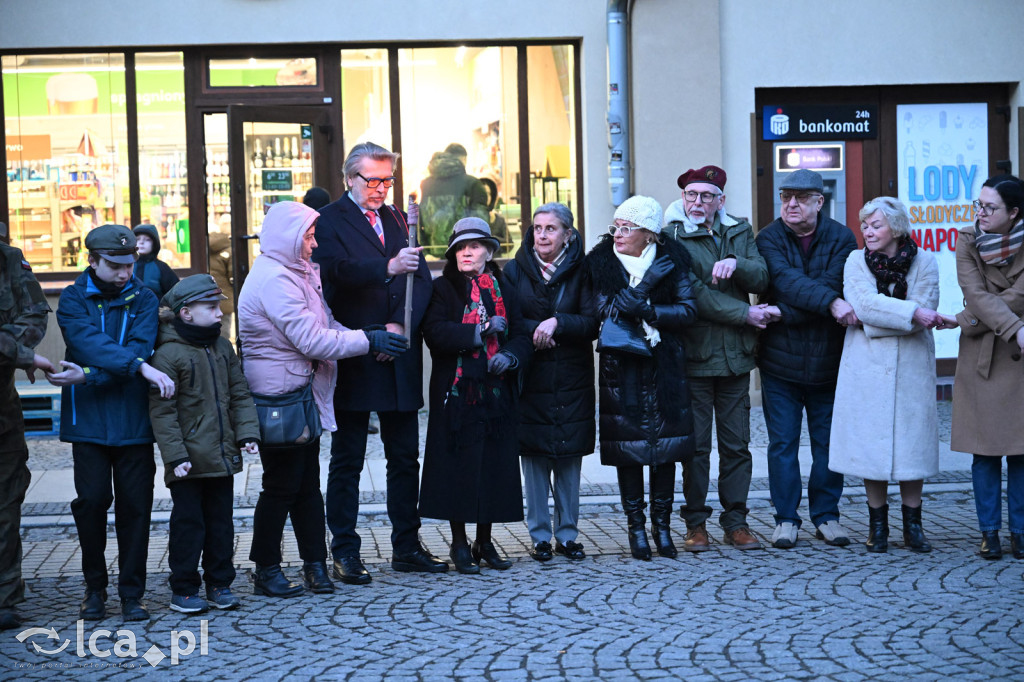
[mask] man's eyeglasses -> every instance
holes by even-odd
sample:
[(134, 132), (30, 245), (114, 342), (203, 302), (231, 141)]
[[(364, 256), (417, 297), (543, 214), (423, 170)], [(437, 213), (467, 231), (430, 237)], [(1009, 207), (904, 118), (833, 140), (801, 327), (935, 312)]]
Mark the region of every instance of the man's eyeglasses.
[(383, 183), (386, 189), (392, 187), (396, 180), (395, 176), (391, 176), (384, 178), (380, 178), (374, 177), (368, 178), (357, 172), (356, 175), (365, 181), (367, 188), (374, 189)]
[(684, 191), (683, 196), (687, 201), (694, 202), (699, 198), (701, 203), (708, 204), (712, 203), (716, 198), (722, 195), (721, 193), (689, 191)]
[(624, 237), (628, 237), (632, 231), (638, 229), (642, 229), (635, 226), (623, 225), (624, 226), (610, 225), (609, 224), (608, 229), (610, 235), (615, 236), (617, 233)]
[(552, 225), (542, 226), (534, 225), (533, 228), (534, 234), (538, 234), (543, 235), (552, 236), (560, 232), (562, 228)]
[(988, 217), (998, 210), (1006, 207), (1004, 206), (999, 206), (988, 204), (989, 205), (983, 204), (980, 200), (976, 200), (971, 204), (977, 213)]
[(817, 198), (823, 196), (819, 193), (813, 192), (802, 192), (798, 193), (787, 191), (782, 191), (779, 195), (782, 204), (789, 204), (794, 197), (801, 204), (805, 205), (817, 200)]

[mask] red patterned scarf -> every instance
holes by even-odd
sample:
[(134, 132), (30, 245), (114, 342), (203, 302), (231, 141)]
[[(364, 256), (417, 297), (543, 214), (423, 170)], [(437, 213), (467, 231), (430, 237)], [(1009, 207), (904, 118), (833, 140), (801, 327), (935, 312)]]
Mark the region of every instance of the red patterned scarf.
[[(505, 306), (498, 282), (492, 275), (486, 273), (470, 278), (469, 298), (461, 320), (465, 324), (473, 324), (482, 327), (491, 316), (507, 317)], [(507, 330), (501, 334), (488, 335), (484, 340), (483, 352), (485, 356), (481, 364), (481, 349), (459, 355), (455, 375), (451, 389), (451, 396), (459, 397), (459, 383), (478, 383), (487, 379), (486, 364), (501, 348), (499, 337), (506, 338)], [(469, 360), (474, 367), (483, 365), (483, 376), (471, 376), (463, 360)], [(470, 385), (465, 398), (467, 404), (476, 403), (481, 394)], [(500, 389), (500, 382), (496, 382), (491, 388), (497, 394)], [(493, 312), (488, 312), (489, 304), (493, 305)]]

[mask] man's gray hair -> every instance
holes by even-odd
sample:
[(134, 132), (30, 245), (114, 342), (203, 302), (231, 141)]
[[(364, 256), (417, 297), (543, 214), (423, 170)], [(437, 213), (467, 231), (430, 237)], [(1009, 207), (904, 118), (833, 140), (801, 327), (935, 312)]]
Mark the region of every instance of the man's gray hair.
[(886, 218), (889, 224), (893, 237), (898, 240), (910, 236), (910, 224), (908, 211), (904, 204), (896, 198), (882, 196), (874, 198), (867, 202), (859, 212), (859, 219), (863, 222), (876, 211), (880, 211)]
[(348, 180), (357, 175), (360, 171), (362, 160), (367, 157), (377, 161), (383, 161), (387, 160), (391, 162), (393, 171), (398, 158), (399, 154), (390, 151), (383, 147), (372, 142), (365, 142), (356, 145), (351, 149), (343, 165), (343, 173), (347, 184), (352, 185)]
[(555, 202), (549, 202), (538, 207), (533, 214), (534, 219), (539, 214), (551, 214), (565, 229), (570, 230), (575, 226), (573, 224), (574, 220), (573, 215), (569, 208), (563, 204)]

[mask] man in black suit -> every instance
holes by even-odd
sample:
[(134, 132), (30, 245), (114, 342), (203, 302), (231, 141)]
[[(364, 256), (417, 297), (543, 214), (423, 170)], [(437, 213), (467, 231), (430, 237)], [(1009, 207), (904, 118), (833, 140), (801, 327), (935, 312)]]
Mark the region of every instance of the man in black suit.
[[(422, 406), (422, 348), (418, 326), (431, 297), (432, 280), (420, 248), (410, 248), (404, 213), (384, 202), (394, 181), (396, 154), (370, 142), (357, 145), (348, 154), (343, 170), (349, 191), (320, 210), (313, 260), (320, 264), (325, 296), (336, 320), (350, 328), (357, 329), (379, 324), (410, 339), (411, 351), (396, 357), (381, 354), (341, 360), (338, 364), (338, 381), (334, 402), (338, 431), (333, 435), (326, 498), (327, 523), (331, 531), (335, 577), (349, 584), (368, 584), (371, 579), (360, 558), (361, 541), (356, 529), (359, 500), (359, 478), (364, 462), (369, 414), (377, 411), (387, 464), (387, 508), (392, 527), (392, 566), (396, 571), (445, 572), (448, 565), (425, 551), (419, 541), (418, 489), (419, 481), (418, 409)], [(404, 329), (406, 275), (414, 277), (412, 329)]]

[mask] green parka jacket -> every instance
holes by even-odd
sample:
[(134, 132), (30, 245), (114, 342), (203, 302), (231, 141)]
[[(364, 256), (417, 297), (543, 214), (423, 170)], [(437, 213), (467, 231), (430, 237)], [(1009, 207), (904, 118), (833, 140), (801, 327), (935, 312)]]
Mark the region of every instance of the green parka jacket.
[[(735, 218), (723, 212), (716, 215), (712, 235), (704, 228), (698, 228), (686, 219), (682, 200), (676, 200), (667, 209), (665, 234), (677, 240), (689, 253), (691, 261), (690, 279), (697, 304), (697, 320), (682, 330), (687, 360), (687, 374), (692, 377), (737, 376), (753, 371), (755, 364), (754, 355), (758, 329), (746, 323), (751, 294), (759, 295), (765, 292), (769, 283), (768, 269), (756, 246), (752, 226), (745, 220)], [(736, 271), (730, 279), (711, 284), (714, 263), (733, 256), (737, 261)]]
[[(152, 427), (165, 467), (165, 483), (169, 485), (185, 479), (231, 476), (242, 471), (241, 445), (248, 441), (260, 441), (260, 431), (256, 409), (238, 359), (227, 340), (219, 337), (210, 347), (193, 345), (185, 341), (170, 323), (161, 323), (156, 351), (149, 362), (155, 368), (166, 373), (175, 382), (175, 395), (169, 399), (161, 398), (157, 389), (150, 389), (150, 415)], [(193, 466), (185, 478), (177, 478), (172, 471), (187, 459)]]

